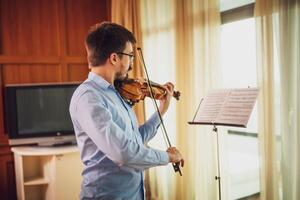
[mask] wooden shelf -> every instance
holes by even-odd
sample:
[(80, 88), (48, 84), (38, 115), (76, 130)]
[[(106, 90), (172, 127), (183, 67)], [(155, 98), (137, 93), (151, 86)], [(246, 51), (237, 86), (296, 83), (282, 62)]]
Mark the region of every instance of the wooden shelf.
[(35, 178), (30, 178), (24, 181), (24, 185), (26, 186), (30, 186), (39, 185), (49, 184), (49, 181), (46, 179), (42, 177), (33, 177)]

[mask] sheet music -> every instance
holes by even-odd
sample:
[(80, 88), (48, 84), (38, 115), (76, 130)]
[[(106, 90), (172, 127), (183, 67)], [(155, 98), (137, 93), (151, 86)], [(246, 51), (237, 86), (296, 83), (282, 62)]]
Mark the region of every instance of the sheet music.
[(258, 94), (258, 88), (245, 88), (243, 89), (234, 89), (214, 90), (208, 93), (201, 103), (200, 107), (198, 111), (194, 120), (195, 123), (231, 125), (238, 126), (246, 127), (247, 124)]
[(219, 113), (228, 94), (228, 91), (224, 90), (219, 90), (217, 91), (213, 91), (208, 93), (208, 94), (203, 100), (201, 103), (199, 110), (195, 118), (195, 121), (207, 122), (208, 123), (214, 122), (219, 114)]

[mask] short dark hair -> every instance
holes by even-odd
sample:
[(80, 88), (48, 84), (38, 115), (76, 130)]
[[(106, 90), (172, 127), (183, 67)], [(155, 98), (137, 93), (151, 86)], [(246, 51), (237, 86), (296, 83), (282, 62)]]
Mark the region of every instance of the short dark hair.
[(107, 22), (103, 22), (92, 26), (86, 37), (86, 44), (91, 54), (88, 58), (89, 64), (92, 66), (98, 66), (104, 64), (107, 59), (112, 53), (116, 52), (122, 52), (126, 47), (126, 42), (130, 42), (133, 44), (137, 42), (133, 34), (123, 26), (113, 23)]

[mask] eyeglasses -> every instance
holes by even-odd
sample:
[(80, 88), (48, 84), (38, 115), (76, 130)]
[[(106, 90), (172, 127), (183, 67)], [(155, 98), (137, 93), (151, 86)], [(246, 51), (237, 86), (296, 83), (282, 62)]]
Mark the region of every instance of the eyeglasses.
[(122, 52), (118, 52), (117, 54), (125, 55), (129, 56), (131, 60), (134, 60), (135, 56), (133, 54), (129, 54)]

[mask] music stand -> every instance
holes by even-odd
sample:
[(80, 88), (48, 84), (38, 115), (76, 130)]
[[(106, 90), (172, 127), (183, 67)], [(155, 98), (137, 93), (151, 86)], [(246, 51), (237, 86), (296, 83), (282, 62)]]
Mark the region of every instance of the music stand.
[(228, 126), (241, 127), (246, 128), (248, 121), (256, 100), (258, 93), (258, 88), (244, 88), (240, 89), (225, 89), (213, 90), (210, 92), (203, 98), (201, 100), (194, 116), (193, 121), (187, 123), (194, 125), (213, 125), (212, 131), (216, 133), (217, 153), (217, 174), (214, 179), (218, 181), (218, 190), (219, 200), (221, 200), (221, 182), (220, 167), (219, 144), (219, 137), (217, 125), (220, 126)]

